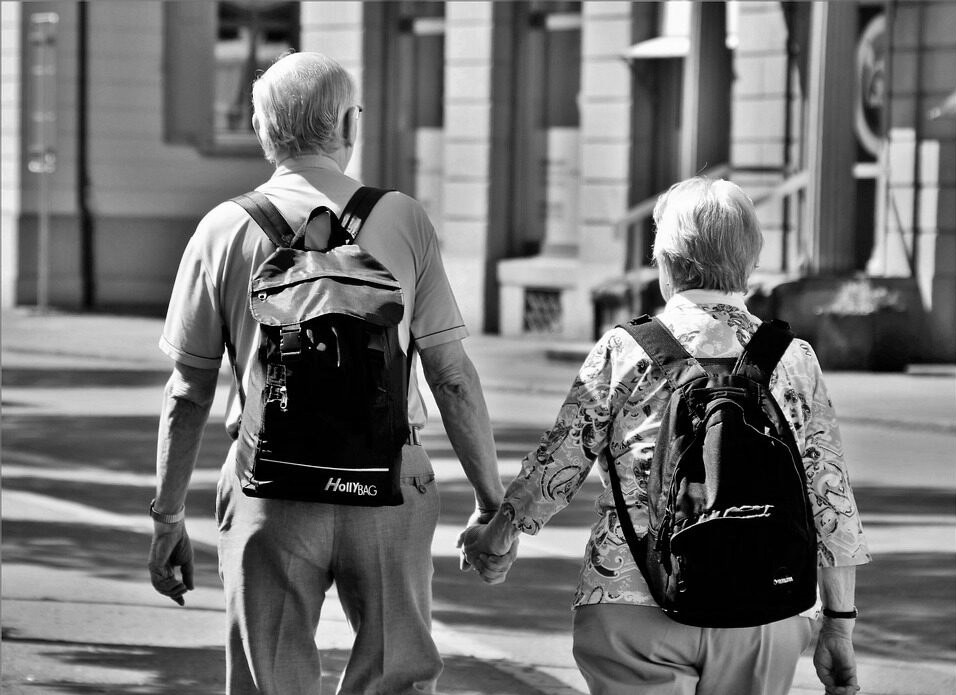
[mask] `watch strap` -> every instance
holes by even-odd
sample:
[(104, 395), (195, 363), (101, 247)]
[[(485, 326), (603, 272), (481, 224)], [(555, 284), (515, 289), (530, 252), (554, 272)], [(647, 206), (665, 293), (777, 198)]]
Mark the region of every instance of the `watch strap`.
[(822, 608), (822, 614), (826, 617), (836, 619), (855, 619), (858, 615), (858, 611), (855, 607), (849, 611), (835, 611), (828, 608)]
[(185, 519), (185, 505), (177, 512), (173, 514), (165, 514), (157, 512), (154, 507), (155, 499), (150, 501), (149, 510), (149, 514), (151, 518), (162, 523), (169, 524), (175, 524)]

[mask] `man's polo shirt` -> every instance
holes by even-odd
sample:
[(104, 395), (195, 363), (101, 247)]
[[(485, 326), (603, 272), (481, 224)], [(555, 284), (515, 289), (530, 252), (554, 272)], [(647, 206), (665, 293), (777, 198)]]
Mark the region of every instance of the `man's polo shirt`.
[[(198, 225), (184, 252), (171, 296), (160, 347), (170, 358), (191, 367), (219, 369), (228, 338), (236, 348), (236, 370), (246, 392), (259, 338), (258, 327), (249, 310), (249, 284), (258, 265), (275, 250), (273, 244), (238, 204), (226, 201), (209, 212)], [(420, 204), (402, 193), (390, 192), (378, 202), (359, 233), (357, 243), (389, 269), (401, 285), (406, 310), (398, 330), (402, 347), (407, 352), (411, 337), (415, 348), (420, 349), (462, 339), (468, 335), (444, 269), (434, 228)], [(293, 230), (299, 229), (314, 208), (325, 205), (338, 214), (361, 184), (342, 173), (335, 161), (325, 155), (307, 155), (281, 161), (270, 180), (256, 188), (272, 201)], [(409, 390), (409, 416), (411, 425), (424, 426), (426, 415), (415, 372), (412, 368)], [(229, 401), (226, 426), (234, 434), (242, 408), (234, 385)]]

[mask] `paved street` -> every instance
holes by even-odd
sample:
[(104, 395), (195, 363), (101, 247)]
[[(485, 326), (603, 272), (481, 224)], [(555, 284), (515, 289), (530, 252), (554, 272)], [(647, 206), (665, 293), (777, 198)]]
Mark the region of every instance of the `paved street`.
[[(204, 695), (223, 691), (222, 593), (217, 572), (212, 512), (216, 477), (228, 441), (221, 423), (225, 390), (221, 387), (189, 496), (189, 529), (197, 547), (197, 586), (182, 609), (152, 591), (144, 568), (151, 524), (144, 511), (152, 494), (157, 411), (169, 364), (155, 346), (162, 323), (154, 319), (59, 315), (40, 317), (19, 310), (3, 314), (2, 531), (2, 687), (4, 694), (128, 693)], [(855, 488), (875, 562), (859, 571), (857, 643), (863, 692), (875, 695), (933, 695), (956, 692), (956, 383), (952, 368), (903, 374), (832, 373), (827, 379), (842, 425)], [(454, 541), (471, 507), (470, 491), (436, 418), (423, 436), (441, 484), (442, 516), (435, 542), (435, 635), (447, 663), (440, 685), (443, 694), (568, 695), (587, 692), (570, 655), (569, 609), (598, 482), (591, 478), (572, 504), (538, 536), (522, 538), (520, 558), (505, 585), (490, 587), (458, 569)], [(506, 483), (556, 411), (585, 346), (473, 336), (466, 343), (485, 385)], [(346, 660), (351, 637), (335, 600), (328, 602), (319, 637), (329, 694)], [(803, 658), (792, 695), (821, 692), (807, 658)]]

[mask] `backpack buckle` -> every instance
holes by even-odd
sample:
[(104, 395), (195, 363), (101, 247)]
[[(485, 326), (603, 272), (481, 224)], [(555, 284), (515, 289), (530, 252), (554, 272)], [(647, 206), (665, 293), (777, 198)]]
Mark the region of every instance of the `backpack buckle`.
[(301, 328), (299, 324), (295, 324), (291, 326), (282, 326), (280, 336), (280, 351), (282, 364), (298, 361), (302, 355), (302, 343)]

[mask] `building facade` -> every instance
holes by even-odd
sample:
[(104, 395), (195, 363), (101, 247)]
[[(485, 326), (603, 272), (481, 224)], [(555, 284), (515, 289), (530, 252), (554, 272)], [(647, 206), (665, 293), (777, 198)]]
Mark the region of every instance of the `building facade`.
[(341, 61), (359, 80), (364, 108), (361, 141), (349, 173), (370, 184), (398, 188), (420, 199), (436, 225), (448, 273), (471, 331), (549, 334), (561, 339), (590, 338), (607, 320), (614, 301), (625, 314), (654, 306), (650, 213), (657, 195), (678, 179), (704, 171), (737, 181), (755, 198), (767, 241), (754, 287), (766, 293), (800, 278), (892, 278), (909, 283), (928, 318), (923, 359), (956, 360), (956, 114), (956, 5), (946, 0), (826, 3), (754, 2), (125, 2), (102, 0), (89, 3), (58, 2), (2, 3), (2, 295), (5, 306), (36, 303), (124, 310), (160, 310), (165, 304), (183, 247), (204, 211), (270, 175), (249, 127), (249, 85), (257, 72), (288, 48), (326, 52)]

